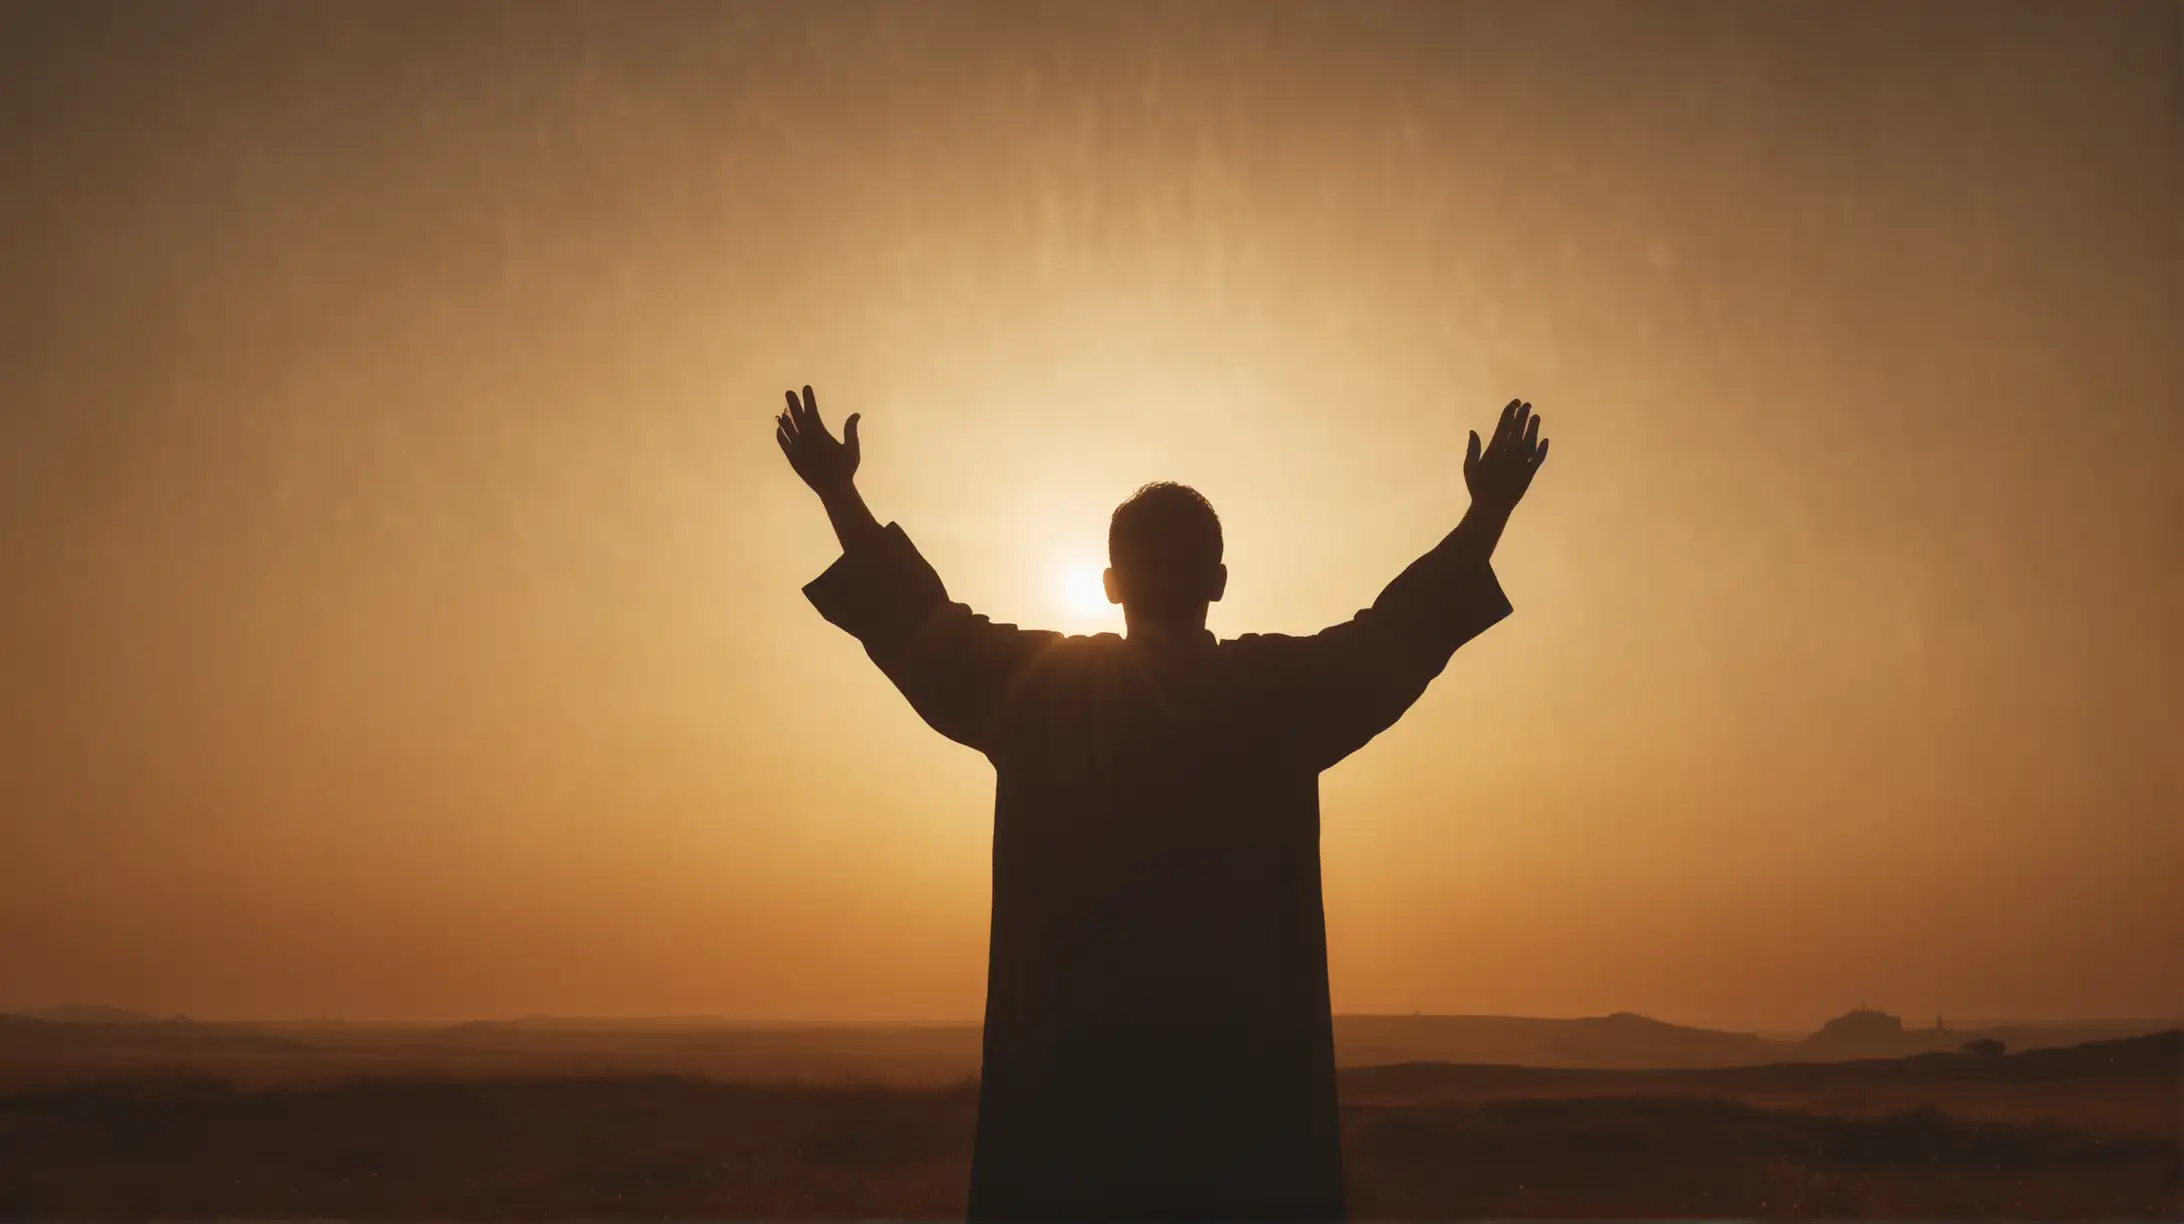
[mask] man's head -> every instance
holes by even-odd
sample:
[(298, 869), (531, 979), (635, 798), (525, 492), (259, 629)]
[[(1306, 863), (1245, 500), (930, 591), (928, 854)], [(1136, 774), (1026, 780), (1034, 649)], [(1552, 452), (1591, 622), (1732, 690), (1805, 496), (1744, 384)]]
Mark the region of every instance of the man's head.
[(1108, 600), (1123, 605), (1131, 621), (1203, 627), (1208, 603), (1221, 599), (1227, 579), (1220, 522), (1211, 505), (1193, 489), (1170, 481), (1144, 485), (1114, 511), (1109, 529), (1110, 568), (1103, 575)]

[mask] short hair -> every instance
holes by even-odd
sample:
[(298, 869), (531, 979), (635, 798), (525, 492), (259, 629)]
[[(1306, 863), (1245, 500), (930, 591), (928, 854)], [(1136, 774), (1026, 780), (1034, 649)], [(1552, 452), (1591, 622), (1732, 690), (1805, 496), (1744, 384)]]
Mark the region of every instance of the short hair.
[(1198, 601), (1206, 578), (1221, 565), (1223, 542), (1220, 521), (1211, 504), (1195, 490), (1177, 483), (1164, 481), (1145, 484), (1112, 513), (1109, 537), (1110, 565), (1129, 578), (1133, 590), (1148, 605)]

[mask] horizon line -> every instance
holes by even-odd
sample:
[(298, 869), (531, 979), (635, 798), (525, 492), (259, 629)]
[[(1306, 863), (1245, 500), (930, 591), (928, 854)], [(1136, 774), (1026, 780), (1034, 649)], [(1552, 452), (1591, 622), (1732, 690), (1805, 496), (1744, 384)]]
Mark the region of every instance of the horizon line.
[[(323, 1015), (278, 1016), (198, 1015), (107, 1003), (64, 1002), (0, 1007), (0, 1014), (36, 1019), (37, 1013), (71, 1008), (104, 1009), (142, 1014), (155, 1021), (245, 1025), (326, 1024), (402, 1027), (451, 1027), (545, 1021), (607, 1025), (684, 1023), (744, 1027), (927, 1028), (983, 1026), (983, 1016), (862, 1018), (790, 1016), (742, 1016), (711, 1012), (615, 1013), (569, 1013), (542, 1011), (454, 1018)], [(1864, 1008), (1894, 1015), (1885, 1009), (1856, 1005), (1801, 1027), (1777, 1025), (1734, 1026), (1666, 1019), (1630, 1009), (1575, 1015), (1532, 1015), (1499, 1012), (1375, 1011), (1334, 1012), (1333, 1019), (1437, 1019), (1572, 1022), (1630, 1016), (1674, 1027), (1731, 1034), (1753, 1034), (1817, 1031), (1829, 1021)], [(1937, 1016), (1949, 1031), (1973, 1027), (2064, 1026), (2075, 1024), (2184, 1024), (2184, 1014), (2109, 1015), (2091, 1014), (1993, 1016), (1967, 1015), (1951, 1020), (1945, 1012)], [(1933, 1031), (1909, 1014), (1902, 1014), (1906, 1032)]]

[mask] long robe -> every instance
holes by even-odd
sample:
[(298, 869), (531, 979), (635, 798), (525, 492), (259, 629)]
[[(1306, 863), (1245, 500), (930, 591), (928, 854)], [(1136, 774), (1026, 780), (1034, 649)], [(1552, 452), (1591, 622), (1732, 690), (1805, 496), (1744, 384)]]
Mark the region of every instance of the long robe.
[(1159, 649), (1115, 635), (1067, 636), (995, 623), (955, 601), (897, 524), (848, 552), (804, 590), (825, 619), (851, 633), (933, 729), (988, 756), (997, 772), (988, 985), (969, 1215), (974, 1219), (1342, 1218), (1344, 1201), (1318, 848), (1318, 775), (1392, 724), (1443, 669), (1456, 648), (1511, 612), (1491, 568), (1445, 543), (1412, 564), (1354, 619), (1310, 636), (1250, 635), (1219, 642), (1210, 634)]

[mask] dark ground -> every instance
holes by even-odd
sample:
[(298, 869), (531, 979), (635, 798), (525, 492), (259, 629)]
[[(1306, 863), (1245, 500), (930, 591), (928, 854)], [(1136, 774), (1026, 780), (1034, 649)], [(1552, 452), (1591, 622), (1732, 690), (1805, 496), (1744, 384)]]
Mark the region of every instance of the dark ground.
[[(965, 1197), (976, 1091), (968, 1084), (931, 1088), (736, 1083), (672, 1076), (555, 1075), (363, 1079), (258, 1085), (138, 1072), (123, 1078), (18, 1086), (0, 1096), (0, 1216), (587, 1218), (960, 1216)], [(1353, 1213), (1361, 1217), (1590, 1216), (1835, 1216), (1954, 1218), (2177, 1218), (2184, 1203), (2179, 1121), (2181, 1034), (1989, 1058), (1941, 1054), (1901, 1060), (1688, 1071), (1628, 1072), (1422, 1065), (1345, 1070), (1344, 1121)]]

